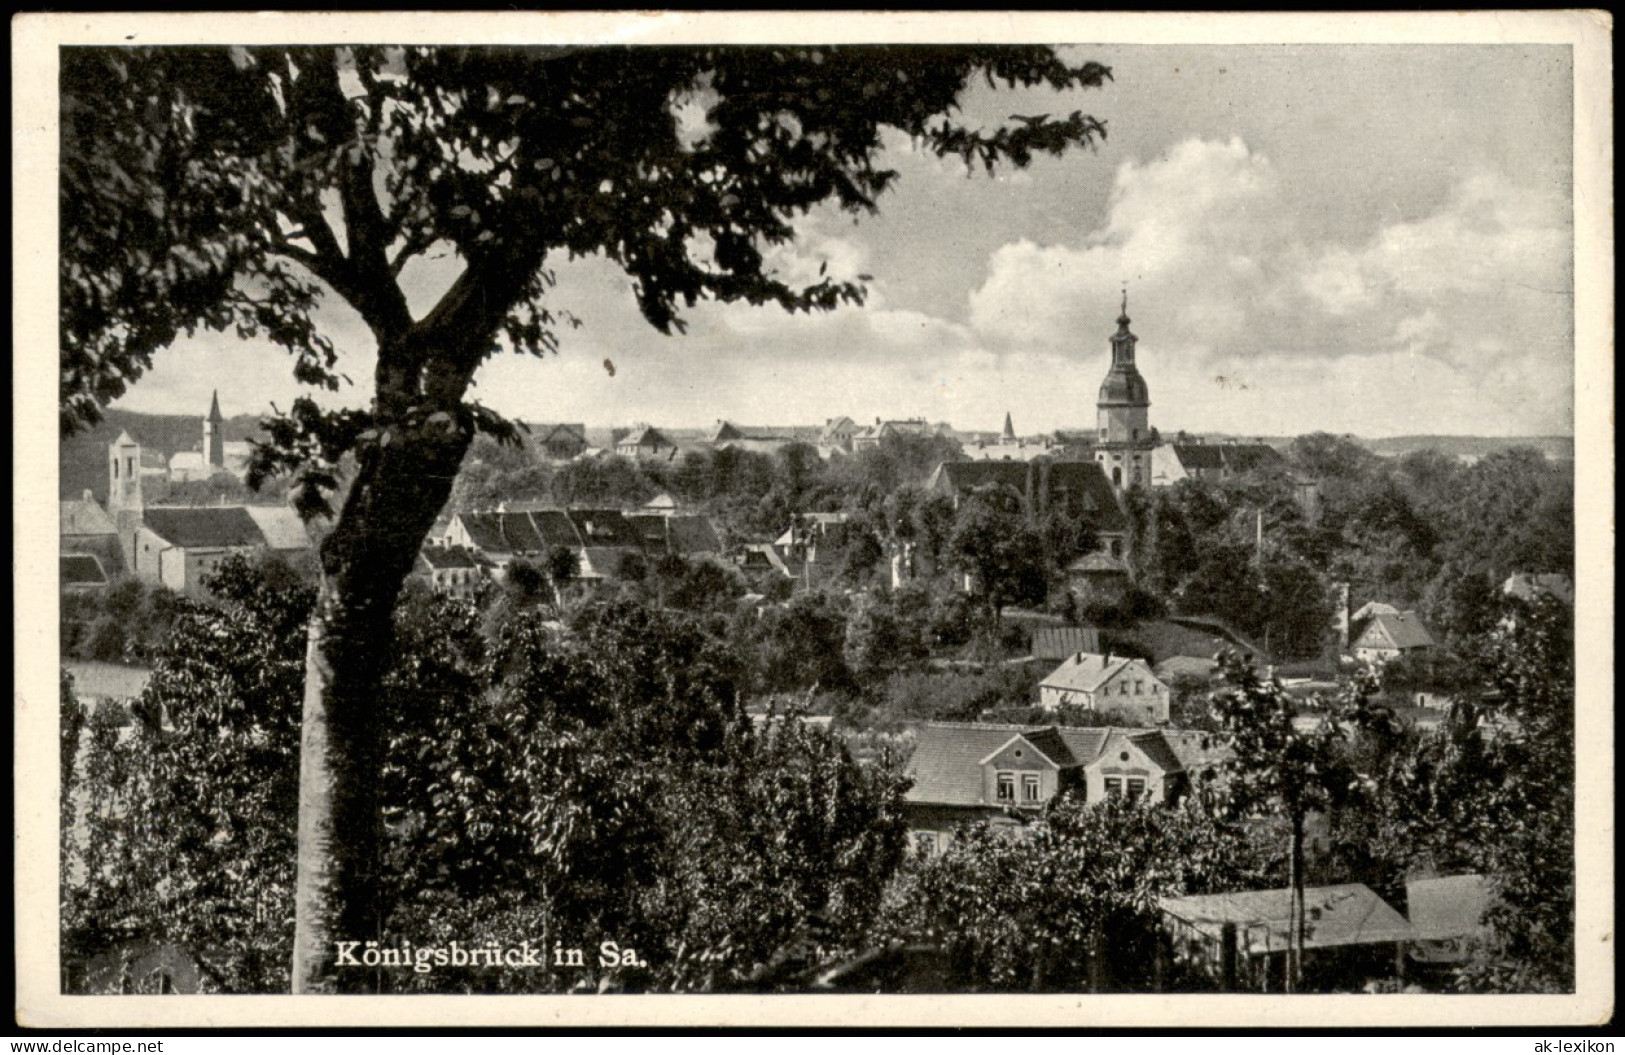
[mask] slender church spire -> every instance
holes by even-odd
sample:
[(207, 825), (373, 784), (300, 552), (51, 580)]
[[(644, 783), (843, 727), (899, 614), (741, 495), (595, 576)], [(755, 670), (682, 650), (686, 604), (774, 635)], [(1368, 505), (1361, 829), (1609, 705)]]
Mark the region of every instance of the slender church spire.
[(1015, 436), (1011, 414), (1007, 411), (1004, 423), (1002, 437), (1006, 441), (1013, 441)]

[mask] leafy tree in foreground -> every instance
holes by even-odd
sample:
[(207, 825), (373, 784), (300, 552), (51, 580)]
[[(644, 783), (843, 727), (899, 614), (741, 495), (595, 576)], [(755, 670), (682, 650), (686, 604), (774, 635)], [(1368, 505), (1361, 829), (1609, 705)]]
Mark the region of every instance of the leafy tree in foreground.
[[(341, 456), (354, 456), (356, 472), (321, 550), (322, 596), (311, 624), (301, 745), (299, 890), (293, 988), (299, 993), (334, 989), (333, 941), (378, 932), (375, 861), (383, 834), (376, 788), (384, 740), (374, 707), (388, 664), (394, 602), (476, 431), (512, 439), (513, 428), (468, 398), (478, 367), (501, 346), (534, 356), (558, 349), (557, 327), (575, 320), (546, 299), (560, 259), (598, 254), (626, 270), (643, 316), (663, 333), (682, 329), (678, 311), (704, 298), (806, 311), (862, 300), (861, 286), (824, 279), (809, 288), (790, 287), (764, 264), (766, 249), (792, 239), (794, 218), (825, 202), (853, 213), (869, 212), (897, 175), (881, 163), (882, 130), (897, 129), (934, 154), (990, 168), (1091, 143), (1105, 128), (1088, 115), (1020, 118), (1001, 128), (969, 127), (950, 118), (969, 82), (1064, 89), (1099, 86), (1110, 72), (1099, 64), (1066, 65), (1048, 48), (907, 48), (83, 48), (61, 54), (61, 411), (65, 431), (94, 420), (179, 336), (204, 328), (264, 339), (291, 352), (299, 381), (337, 390), (337, 353), (314, 319), (315, 306), (336, 296), (363, 319), (378, 348), (368, 409), (331, 412), (304, 398), (269, 424), (270, 441), (257, 449), (252, 480), (291, 471), (300, 509), (321, 510)], [(452, 251), (464, 268), (432, 308), (414, 312), (400, 278), (412, 261), (432, 251)]]
[(1086, 803), (1068, 795), (1052, 804), (1038, 830), (1020, 838), (983, 825), (964, 830), (943, 855), (918, 865), (904, 906), (911, 925), (943, 944), (960, 982), (978, 988), (1039, 991), (1152, 987), (1155, 953), (1149, 946), (1158, 897), (1249, 887), (1258, 867), (1239, 832), (1219, 822), (1206, 803), (1193, 798), (1173, 808), (1121, 797)]
[[(378, 711), (390, 732), (381, 780), (387, 834), (380, 847), (380, 937), (391, 947), (566, 942), (592, 951), (582, 971), (437, 967), (433, 972), (346, 970), (389, 990), (546, 992), (583, 985), (666, 990), (774, 988), (797, 970), (862, 947), (902, 852), (901, 783), (893, 772), (857, 767), (833, 737), (790, 720), (757, 734), (739, 704), (732, 658), (684, 618), (625, 604), (586, 609), (571, 632), (549, 630), (535, 609), (513, 611), (491, 641), (479, 610), (466, 601), (412, 592), (398, 610), (396, 645)], [(136, 942), (181, 946), (199, 963), (210, 988), (231, 992), (285, 991), (291, 965), (299, 698), (304, 626), (314, 591), (273, 587), (244, 563), (229, 561), (215, 583), (221, 606), (190, 605), (139, 709), (148, 718), (123, 738), (111, 708), (93, 715), (78, 771), (64, 791), (84, 808), (84, 839), (73, 840), (65, 907), (64, 957), (80, 980), (91, 957)], [(641, 963), (602, 968), (596, 952), (604, 939), (637, 948)]]

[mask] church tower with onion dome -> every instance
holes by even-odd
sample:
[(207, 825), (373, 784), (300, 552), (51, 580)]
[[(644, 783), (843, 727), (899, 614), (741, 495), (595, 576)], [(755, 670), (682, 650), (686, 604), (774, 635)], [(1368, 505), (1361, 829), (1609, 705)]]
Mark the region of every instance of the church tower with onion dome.
[(1130, 331), (1125, 290), (1116, 334), (1111, 337), (1112, 361), (1100, 388), (1097, 402), (1098, 432), (1095, 442), (1095, 459), (1117, 492), (1135, 486), (1151, 486), (1151, 453), (1156, 439), (1148, 421), (1150, 403), (1148, 387), (1136, 364), (1137, 337)]

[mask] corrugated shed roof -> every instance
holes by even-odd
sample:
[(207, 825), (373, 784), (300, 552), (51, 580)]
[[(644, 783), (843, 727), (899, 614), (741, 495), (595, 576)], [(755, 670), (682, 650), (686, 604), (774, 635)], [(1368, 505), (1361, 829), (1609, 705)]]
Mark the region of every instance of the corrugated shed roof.
[(271, 549), (290, 550), (309, 549), (311, 542), (305, 524), (294, 509), (286, 506), (246, 506), (246, 510), (264, 536)]
[(1083, 652), (1092, 653), (1100, 651), (1099, 629), (1091, 627), (1048, 627), (1035, 630), (1033, 634), (1031, 653), (1035, 658), (1057, 660)]
[(107, 577), (99, 561), (93, 554), (63, 553), (59, 555), (59, 578), (61, 586), (101, 586), (107, 583)]
[(1410, 921), (1418, 940), (1443, 940), (1480, 935), (1488, 930), (1483, 919), (1491, 904), (1490, 885), (1484, 876), (1477, 874), (1411, 880), (1406, 883), (1406, 898)]
[(148, 507), (143, 513), (145, 526), (171, 545), (188, 548), (264, 547), (267, 543), (265, 537), (244, 506), (222, 507)]
[[(1287, 950), (1292, 898), (1290, 888), (1160, 899), (1161, 911), (1196, 928), (1211, 940), (1220, 940), (1224, 923), (1235, 923), (1244, 949), (1251, 955)], [(1322, 948), (1415, 940), (1415, 931), (1408, 922), (1364, 884), (1353, 883), (1306, 888), (1304, 948)]]

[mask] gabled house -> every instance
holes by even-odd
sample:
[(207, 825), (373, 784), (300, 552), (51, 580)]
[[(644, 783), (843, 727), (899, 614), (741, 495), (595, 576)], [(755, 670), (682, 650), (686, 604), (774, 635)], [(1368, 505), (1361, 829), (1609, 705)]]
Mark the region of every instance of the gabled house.
[(269, 548), (267, 539), (247, 509), (241, 506), (208, 506), (204, 507), (148, 507), (144, 509), (141, 524), (135, 533), (133, 572), (144, 581), (159, 583), (173, 590), (195, 596), (203, 591), (202, 580), (228, 557), (236, 554), (249, 555)]
[(675, 455), (678, 447), (660, 431), (651, 425), (636, 425), (625, 435), (615, 441), (614, 449), (616, 454), (632, 458), (663, 458), (668, 459)]
[(853, 440), (859, 429), (855, 422), (849, 417), (842, 416), (834, 418), (827, 419), (824, 427), (819, 436), (818, 445), (821, 455), (827, 457), (834, 452), (851, 453), (853, 448)]
[(580, 457), (588, 448), (585, 425), (580, 423), (532, 423), (530, 427), (530, 441), (536, 451), (549, 461), (568, 461)]
[(86, 490), (80, 499), (64, 499), (59, 502), (59, 533), (60, 547), (63, 554), (88, 554), (95, 557), (100, 568), (108, 572), (115, 572), (123, 568), (123, 553), (118, 536), (118, 529), (113, 517), (96, 502), (91, 492)]
[(774, 453), (794, 443), (814, 443), (822, 436), (818, 429), (789, 426), (752, 426), (721, 420), (708, 439), (712, 447), (719, 450), (730, 447), (760, 453)]
[(932, 430), (924, 418), (884, 420), (876, 417), (874, 425), (858, 430), (853, 434), (851, 442), (853, 451), (869, 448), (878, 447), (888, 435), (908, 435), (921, 436), (928, 435)]
[(482, 582), (487, 580), (490, 563), (462, 546), (444, 546), (428, 545), (421, 550), (413, 570), (412, 575), (426, 582), (435, 592), (463, 598), (472, 597)]
[(1151, 723), (1163, 723), (1169, 720), (1169, 693), (1167, 687), (1142, 659), (1079, 651), (1068, 657), (1040, 683), (1040, 706), (1050, 711), (1070, 705), (1100, 712), (1117, 711)]
[(933, 722), (919, 726), (908, 772), (914, 781), (904, 800), (915, 852), (930, 854), (945, 848), (961, 825), (981, 822), (1016, 829), (1036, 820), (1047, 803), (1070, 789), (1092, 802), (1107, 796), (1144, 795), (1159, 803), (1177, 799), (1186, 787), (1185, 766), (1161, 731)]
[(1379, 613), (1370, 617), (1353, 641), (1351, 648), (1356, 658), (1364, 662), (1380, 663), (1405, 654), (1426, 651), (1435, 647), (1436, 642), (1416, 612)]
[(501, 579), (512, 560), (520, 559), (535, 562), (542, 560), (557, 546), (579, 553), (583, 544), (570, 518), (561, 510), (505, 511), (454, 513), (442, 539), (447, 546), (464, 548), (486, 562), (492, 574)]

